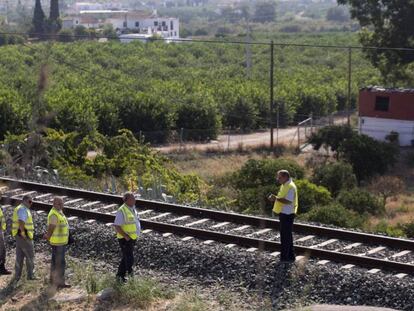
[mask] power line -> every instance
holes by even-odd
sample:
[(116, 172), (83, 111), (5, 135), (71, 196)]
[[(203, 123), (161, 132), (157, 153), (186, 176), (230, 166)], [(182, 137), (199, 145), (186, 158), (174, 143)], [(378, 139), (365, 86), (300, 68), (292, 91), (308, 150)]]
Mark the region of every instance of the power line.
[[(388, 50), (393, 51), (414, 52), (414, 48), (396, 47), (356, 46), (352, 46), (328, 44), (310, 44), (283, 42), (273, 42), (273, 46), (288, 47), (298, 47), (321, 48), (343, 49), (347, 50), (351, 49), (356, 50)], [(172, 38), (167, 38), (151, 37), (150, 40), (157, 41), (176, 42), (199, 43), (231, 44), (246, 45), (246, 44), (253, 45), (271, 46), (271, 41), (267, 42), (261, 41), (254, 41), (250, 42), (242, 41), (220, 40), (206, 39), (202, 40), (198, 39)], [(93, 40), (108, 39), (119, 40), (119, 36), (101, 36), (79, 35), (53, 34), (26, 33), (12, 32), (0, 32), (0, 35), (8, 35), (31, 36), (48, 37), (56, 39), (61, 38), (76, 38)], [(123, 36), (122, 39), (141, 40), (132, 36), (131, 36)]]

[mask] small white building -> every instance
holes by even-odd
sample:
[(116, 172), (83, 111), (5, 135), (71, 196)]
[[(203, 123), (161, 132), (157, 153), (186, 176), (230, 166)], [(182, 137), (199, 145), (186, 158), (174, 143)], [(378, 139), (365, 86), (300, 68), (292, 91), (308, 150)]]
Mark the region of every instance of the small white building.
[(414, 89), (396, 89), (398, 88), (389, 89), (377, 87), (369, 87), (360, 90), (359, 97), (359, 132), (381, 141), (385, 141), (387, 137), (392, 133), (398, 133), (399, 142), (400, 146), (414, 146)]
[(130, 31), (135, 33), (144, 34), (158, 35), (164, 38), (179, 39), (179, 18), (163, 17), (159, 17), (154, 13), (150, 13), (138, 11), (116, 10), (118, 11), (106, 10), (88, 10), (86, 11), (80, 11), (80, 13), (71, 17), (65, 17), (62, 24), (63, 28), (74, 28), (79, 25), (89, 28), (101, 28), (107, 25), (112, 25), (113, 28), (119, 32)]

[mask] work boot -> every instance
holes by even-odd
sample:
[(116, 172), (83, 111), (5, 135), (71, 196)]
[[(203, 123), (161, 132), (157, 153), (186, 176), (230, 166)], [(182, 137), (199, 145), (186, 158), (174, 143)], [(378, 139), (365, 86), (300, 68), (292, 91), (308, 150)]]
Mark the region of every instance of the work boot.
[(10, 271), (6, 269), (4, 265), (3, 264), (0, 268), (0, 275), (9, 275), (13, 273), (11, 272)]

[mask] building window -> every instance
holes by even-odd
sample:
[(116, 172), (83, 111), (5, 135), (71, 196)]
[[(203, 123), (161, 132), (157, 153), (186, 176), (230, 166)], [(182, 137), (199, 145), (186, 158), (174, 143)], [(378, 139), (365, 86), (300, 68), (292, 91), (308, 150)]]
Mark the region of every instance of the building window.
[(139, 25), (139, 22), (137, 22), (139, 21), (135, 22), (135, 27), (137, 27), (138, 29)]
[(376, 99), (375, 106), (375, 110), (378, 111), (388, 111), (389, 109), (389, 104), (390, 102), (389, 97), (383, 96), (377, 96)]
[(154, 21), (154, 26), (158, 26), (158, 21)]
[(170, 29), (173, 30), (174, 29), (173, 25), (173, 21), (170, 21)]
[(166, 26), (166, 22), (164, 21), (162, 21), (162, 26), (165, 27)]
[(123, 23), (123, 27), (126, 28), (127, 26), (127, 22), (125, 20)]
[(175, 36), (177, 36), (177, 32), (175, 30), (174, 35)]

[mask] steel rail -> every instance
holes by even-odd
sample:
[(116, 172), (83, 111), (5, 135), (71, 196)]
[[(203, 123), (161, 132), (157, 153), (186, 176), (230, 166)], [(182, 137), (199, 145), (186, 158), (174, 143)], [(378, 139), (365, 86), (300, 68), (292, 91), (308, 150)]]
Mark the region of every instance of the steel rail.
[[(245, 247), (254, 247), (261, 251), (266, 251), (270, 252), (279, 251), (281, 247), (279, 242), (270, 241), (234, 235), (201, 229), (198, 229), (146, 220), (141, 220), (142, 229), (149, 229), (163, 233), (173, 233), (177, 235), (190, 236), (202, 240), (212, 240), (223, 243), (230, 243)], [(370, 268), (377, 268), (389, 271), (404, 273), (414, 275), (414, 265), (374, 258), (337, 252), (300, 246), (295, 245), (295, 252), (299, 255), (337, 262), (356, 265), (361, 267)], [(116, 216), (109, 214), (67, 207), (65, 210), (65, 215), (88, 219), (93, 219), (100, 222), (113, 223)], [(34, 201), (32, 209), (38, 211), (43, 211), (47, 212), (52, 208), (52, 204), (42, 202)], [(22, 201), (16, 198), (11, 198), (2, 196), (0, 200), (1, 204), (16, 205)]]
[[(137, 198), (137, 205), (139, 209), (151, 209), (158, 212), (168, 212), (180, 215), (188, 215), (200, 218), (208, 218), (212, 220), (223, 222), (229, 222), (248, 225), (260, 228), (266, 228), (279, 229), (279, 220), (275, 219), (240, 214), (187, 206), (183, 205), (146, 200)], [(414, 240), (404, 239), (378, 235), (336, 228), (330, 228), (308, 224), (294, 223), (294, 232), (302, 234), (314, 235), (367, 244), (377, 244), (393, 248), (414, 251)], [(93, 201), (100, 201), (104, 203), (122, 203), (122, 196), (118, 195), (65, 187), (20, 180), (6, 177), (0, 177), (0, 181), (8, 185), (12, 188), (19, 188), (30, 191), (35, 191), (86, 199)]]

